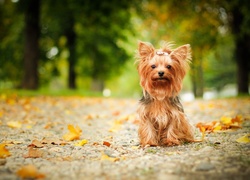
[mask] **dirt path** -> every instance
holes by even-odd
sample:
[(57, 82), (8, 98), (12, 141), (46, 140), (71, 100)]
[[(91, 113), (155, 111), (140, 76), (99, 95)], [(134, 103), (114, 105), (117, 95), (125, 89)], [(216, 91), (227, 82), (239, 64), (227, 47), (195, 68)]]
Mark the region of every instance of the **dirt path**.
[[(42, 177), (49, 179), (171, 179), (248, 179), (250, 175), (250, 143), (240, 143), (235, 140), (250, 133), (250, 99), (226, 99), (206, 101), (198, 100), (192, 102), (184, 103), (185, 110), (192, 123), (218, 121), (223, 117), (234, 117), (240, 114), (244, 121), (241, 128), (234, 130), (220, 131), (216, 133), (207, 133), (204, 142), (187, 144), (171, 147), (151, 147), (143, 149), (139, 147), (137, 134), (136, 115), (137, 100), (129, 99), (116, 99), (69, 97), (47, 97), (19, 98), (15, 96), (9, 97), (2, 95), (0, 99), (0, 144), (6, 144), (5, 148), (12, 154), (5, 158), (0, 158), (0, 179), (17, 179), (21, 176), (25, 177), (28, 173), (24, 170), (20, 172), (26, 165), (30, 165), (37, 170), (32, 177)], [(82, 131), (79, 135), (79, 140), (69, 141), (63, 140), (62, 137), (69, 132), (67, 128), (69, 124), (79, 127)], [(196, 128), (196, 139), (201, 138), (201, 133)], [(76, 146), (82, 140), (88, 142), (82, 146)]]

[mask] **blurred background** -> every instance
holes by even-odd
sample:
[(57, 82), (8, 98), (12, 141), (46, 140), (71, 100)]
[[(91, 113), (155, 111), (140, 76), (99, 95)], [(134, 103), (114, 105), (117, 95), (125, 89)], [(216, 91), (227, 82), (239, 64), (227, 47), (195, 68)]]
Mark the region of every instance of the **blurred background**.
[(126, 0), (79, 0), (75, 1), (69, 0), (0, 0), (0, 92), (18, 91), (31, 92), (43, 94), (62, 93), (76, 95), (91, 95), (125, 97), (141, 97), (141, 90), (135, 62), (135, 54), (139, 40), (152, 43), (158, 49), (163, 41), (174, 42), (175, 47), (185, 44), (190, 44), (192, 48), (192, 63), (189, 73), (185, 79), (181, 95), (184, 100), (192, 100), (199, 97), (206, 99), (229, 96), (235, 96), (244, 94), (249, 95), (250, 59), (250, 3), (246, 0), (137, 0), (130, 1)]

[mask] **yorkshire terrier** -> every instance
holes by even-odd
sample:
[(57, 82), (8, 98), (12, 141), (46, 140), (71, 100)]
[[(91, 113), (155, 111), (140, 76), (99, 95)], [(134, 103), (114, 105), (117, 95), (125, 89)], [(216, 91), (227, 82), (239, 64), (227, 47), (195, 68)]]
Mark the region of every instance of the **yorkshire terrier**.
[(138, 66), (137, 68), (140, 76), (140, 84), (143, 90), (143, 95), (138, 109), (139, 119), (139, 128), (138, 133), (141, 145), (144, 146), (167, 146), (178, 145), (184, 142), (194, 142), (193, 127), (188, 121), (183, 109), (183, 107), (179, 100), (178, 95), (182, 87), (182, 81), (189, 67), (189, 64), (191, 60), (191, 49), (189, 44), (181, 46), (175, 49), (172, 49), (172, 45), (166, 42), (160, 49), (156, 49), (149, 43), (143, 42), (139, 42), (138, 49), (138, 54), (137, 58)]

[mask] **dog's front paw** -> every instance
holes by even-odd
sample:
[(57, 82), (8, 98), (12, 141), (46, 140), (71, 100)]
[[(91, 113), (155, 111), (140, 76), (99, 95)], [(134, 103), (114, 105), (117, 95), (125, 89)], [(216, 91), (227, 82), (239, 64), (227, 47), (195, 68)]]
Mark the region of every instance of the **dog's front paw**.
[(140, 143), (142, 147), (156, 146), (158, 146), (159, 145), (157, 141), (153, 140), (146, 141), (142, 140), (141, 141)]
[(178, 139), (174, 139), (164, 138), (161, 140), (161, 144), (167, 146), (171, 146), (180, 145), (181, 143)]

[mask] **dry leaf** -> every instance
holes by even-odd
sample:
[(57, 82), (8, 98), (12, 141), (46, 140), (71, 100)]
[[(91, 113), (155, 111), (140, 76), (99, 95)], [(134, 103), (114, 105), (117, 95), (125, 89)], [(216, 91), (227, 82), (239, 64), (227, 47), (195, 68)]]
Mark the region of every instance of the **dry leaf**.
[(5, 140), (7, 141), (3, 141), (2, 143), (8, 146), (11, 145), (17, 144), (21, 144), (24, 142), (20, 141), (10, 140)]
[(107, 142), (108, 141), (103, 141), (103, 145), (108, 146), (106, 147), (110, 147), (111, 143)]
[(47, 144), (60, 145), (65, 145), (69, 143), (62, 140), (58, 139), (51, 140), (53, 139), (42, 138), (44, 139), (40, 142), (43, 144)]
[(222, 116), (220, 119), (221, 122), (226, 125), (230, 125), (232, 122), (232, 118), (230, 117)]
[(32, 147), (30, 147), (28, 151), (28, 154), (27, 154), (22, 157), (27, 158), (38, 158), (42, 157), (43, 153), (43, 152), (38, 149), (36, 149)]
[(120, 128), (121, 130), (121, 126), (123, 122), (119, 120), (115, 120), (112, 125), (112, 126), (109, 130), (109, 132), (117, 132)]
[(245, 135), (237, 139), (236, 141), (240, 143), (250, 143), (250, 134), (246, 134), (248, 135)]
[(4, 116), (3, 115), (3, 111), (0, 111), (0, 117)]
[(36, 140), (33, 140), (31, 144), (27, 146), (30, 147), (32, 147), (41, 148), (45, 146), (39, 141), (35, 139)]
[(140, 146), (132, 146), (131, 148), (135, 150), (140, 148)]
[(8, 126), (12, 128), (21, 128), (22, 126), (22, 124), (18, 121), (10, 121), (7, 123), (7, 127)]
[(104, 153), (102, 153), (101, 160), (104, 161), (105, 160), (115, 162), (121, 160), (119, 158), (111, 157)]
[(11, 155), (9, 151), (7, 151), (9, 150), (5, 148), (6, 144), (0, 144), (0, 158), (5, 158)]
[(78, 126), (74, 127), (73, 125), (68, 125), (68, 128), (69, 132), (63, 136), (63, 139), (67, 141), (78, 140), (80, 137), (82, 131)]
[(221, 131), (231, 129), (241, 128), (241, 126), (240, 126), (242, 122), (242, 116), (238, 115), (237, 116), (233, 118), (224, 116), (223, 115), (220, 119), (220, 121), (214, 121), (206, 123), (201, 123), (201, 122), (196, 124), (196, 127), (200, 129), (200, 133), (201, 131), (204, 137), (204, 132), (210, 132)]
[(88, 141), (86, 139), (82, 139), (84, 140), (81, 140), (74, 144), (76, 146), (82, 146), (86, 144), (87, 144)]
[(20, 169), (18, 170), (16, 174), (21, 178), (24, 179), (32, 179), (41, 178), (45, 178), (45, 175), (39, 172), (38, 172), (37, 168), (33, 165), (27, 165), (25, 166), (24, 166)]
[(111, 114), (114, 116), (116, 116), (120, 115), (120, 111), (115, 111)]

